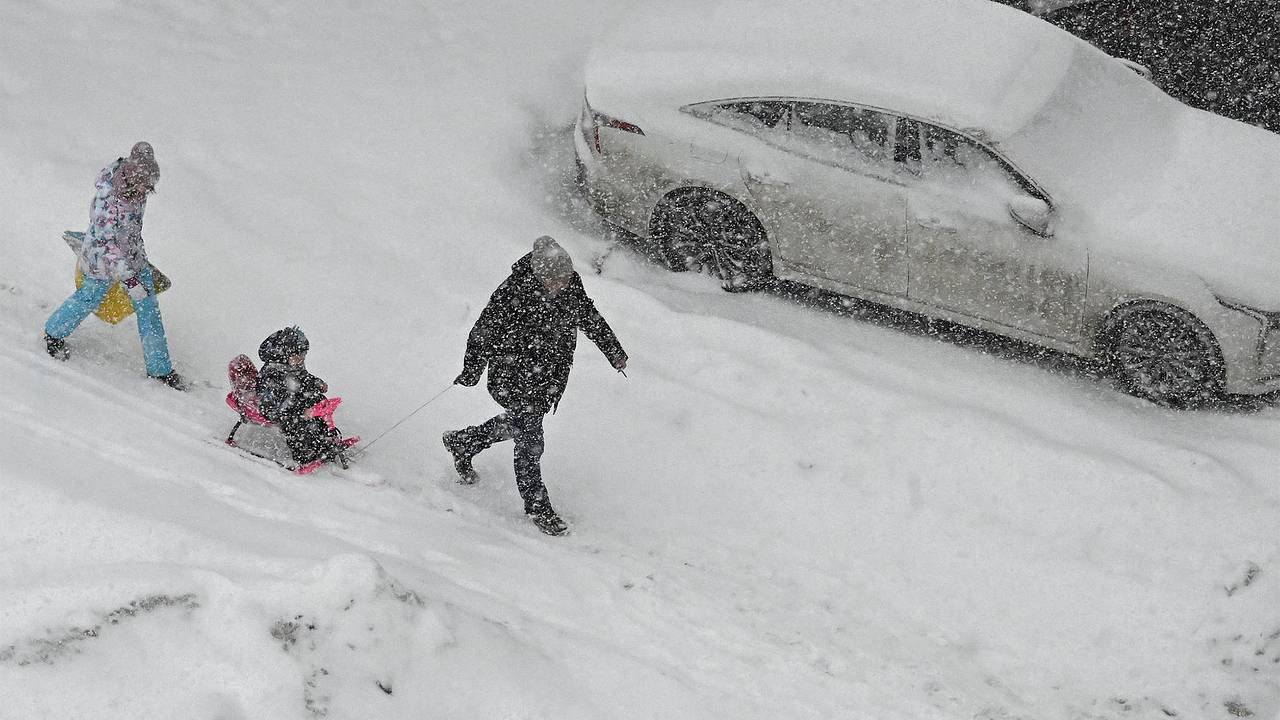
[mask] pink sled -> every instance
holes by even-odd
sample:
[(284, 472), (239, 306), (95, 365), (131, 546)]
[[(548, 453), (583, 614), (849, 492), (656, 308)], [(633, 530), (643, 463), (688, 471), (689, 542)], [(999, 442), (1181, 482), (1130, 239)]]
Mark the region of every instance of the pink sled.
[[(228, 364), (228, 374), (231, 390), (226, 397), (226, 404), (240, 416), (225, 441), (228, 446), (237, 447), (235, 436), (240, 427), (246, 423), (267, 427), (274, 427), (274, 423), (263, 416), (259, 410), (256, 386), (258, 370), (252, 359), (244, 354), (239, 354)], [(322, 400), (308, 410), (308, 416), (323, 419), (330, 429), (335, 429), (333, 414), (342, 401), (339, 396)], [(324, 465), (325, 460), (318, 460), (292, 469), (296, 475), (307, 475)], [(361, 439), (357, 436), (342, 438), (336, 442), (344, 449), (355, 445)]]

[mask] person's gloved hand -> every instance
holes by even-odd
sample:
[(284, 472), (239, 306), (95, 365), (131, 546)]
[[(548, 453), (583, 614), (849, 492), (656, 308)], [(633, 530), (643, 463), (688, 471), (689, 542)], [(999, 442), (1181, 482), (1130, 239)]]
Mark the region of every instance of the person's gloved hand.
[(127, 279), (123, 282), (128, 295), (132, 301), (137, 302), (144, 300), (149, 294), (147, 287), (140, 281), (138, 277), (134, 276)]

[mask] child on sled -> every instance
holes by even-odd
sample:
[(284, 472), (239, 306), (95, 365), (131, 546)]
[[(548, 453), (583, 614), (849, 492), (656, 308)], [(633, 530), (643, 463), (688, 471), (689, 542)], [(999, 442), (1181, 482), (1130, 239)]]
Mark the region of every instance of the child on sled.
[(344, 440), (332, 421), (332, 413), (339, 400), (326, 399), (327, 383), (308, 371), (304, 363), (310, 344), (302, 331), (295, 326), (274, 332), (260, 345), (259, 356), (264, 364), (255, 379), (258, 409), (262, 416), (278, 426), (285, 438), (294, 462), (299, 469), (314, 468), (327, 461), (338, 460), (346, 467), (345, 451), (354, 438)]

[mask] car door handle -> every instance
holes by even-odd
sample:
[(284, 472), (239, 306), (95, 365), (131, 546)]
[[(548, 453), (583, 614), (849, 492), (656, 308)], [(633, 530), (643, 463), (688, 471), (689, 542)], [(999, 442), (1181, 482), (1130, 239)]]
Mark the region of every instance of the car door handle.
[(957, 228), (943, 224), (939, 218), (933, 217), (929, 218), (916, 218), (916, 224), (923, 228), (948, 233), (954, 233), (959, 232)]

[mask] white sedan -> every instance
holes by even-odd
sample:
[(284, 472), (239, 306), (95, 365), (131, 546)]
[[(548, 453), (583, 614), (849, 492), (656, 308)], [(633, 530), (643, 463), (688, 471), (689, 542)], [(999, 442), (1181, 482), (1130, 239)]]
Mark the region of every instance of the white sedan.
[(729, 289), (756, 287), (778, 278), (925, 314), (1103, 361), (1128, 391), (1162, 404), (1188, 407), (1223, 392), (1260, 395), (1280, 388), (1280, 136), (1179, 104), (1113, 57), (1032, 16), (983, 0), (803, 0), (795, 3), (748, 0), (642, 1), (596, 44), (587, 64), (584, 102), (575, 137), (578, 160), (592, 201), (607, 220), (658, 245), (670, 268), (711, 271)]

